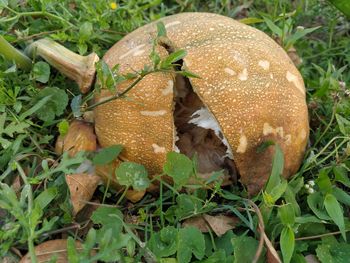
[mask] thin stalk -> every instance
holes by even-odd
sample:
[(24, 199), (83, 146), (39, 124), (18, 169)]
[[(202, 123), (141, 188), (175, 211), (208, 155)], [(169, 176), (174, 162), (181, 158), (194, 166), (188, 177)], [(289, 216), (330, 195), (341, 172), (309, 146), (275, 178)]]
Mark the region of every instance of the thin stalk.
[(102, 105), (109, 102), (122, 97), (127, 93), (140, 82), (143, 78), (145, 76), (150, 73), (146, 73), (145, 75), (139, 77), (126, 89), (124, 91), (106, 99), (93, 104), (87, 107), (86, 106), (86, 111), (91, 110), (97, 107), (98, 106)]
[(31, 262), (36, 263), (38, 262), (35, 252), (34, 241), (33, 239), (34, 235), (34, 230), (31, 226), (32, 224), (31, 219), (31, 215), (33, 208), (33, 195), (31, 186), (28, 181), (27, 177), (20, 164), (16, 161), (15, 160), (16, 167), (23, 181), (26, 186), (28, 185), (29, 186), (28, 197), (28, 215), (29, 213), (28, 222), (29, 231), (28, 242), (28, 248), (31, 260)]
[(118, 206), (125, 196), (128, 190), (129, 190), (129, 186), (127, 186), (124, 190), (122, 194), (118, 200), (116, 204), (116, 206)]
[(331, 127), (335, 118), (337, 104), (335, 104), (333, 108), (333, 109), (332, 113), (331, 118), (325, 129), (314, 144), (313, 147), (315, 148), (321, 140), (326, 134)]
[(18, 68), (21, 68), (29, 72), (32, 67), (32, 63), (31, 59), (15, 48), (8, 42), (6, 40), (3, 36), (0, 35), (0, 54), (2, 54), (7, 60), (14, 61)]
[(16, 14), (16, 15), (10, 18), (2, 20), (2, 22), (10, 22), (20, 18), (21, 17), (29, 16), (36, 17), (47, 17), (56, 20), (58, 20), (72, 27), (73, 27), (77, 28), (78, 27), (61, 17), (45, 11), (41, 11), (23, 12), (18, 12), (8, 7), (6, 7), (6, 9)]
[(122, 92), (110, 97), (109, 97), (106, 99), (93, 104), (85, 108), (85, 111), (88, 111), (93, 109), (99, 106), (114, 100), (121, 98), (125, 95), (132, 89), (145, 77), (150, 74), (159, 72), (168, 73), (177, 73), (177, 71), (168, 70), (156, 69), (158, 70), (153, 70), (145, 73), (141, 75), (132, 83)]

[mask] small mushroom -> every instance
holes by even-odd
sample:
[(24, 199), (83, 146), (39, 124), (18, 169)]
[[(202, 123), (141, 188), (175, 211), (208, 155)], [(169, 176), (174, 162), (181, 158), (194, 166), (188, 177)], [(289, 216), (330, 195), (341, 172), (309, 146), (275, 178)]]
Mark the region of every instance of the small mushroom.
[(94, 127), (90, 124), (86, 122), (78, 120), (74, 120), (70, 125), (67, 134), (64, 136), (59, 136), (56, 142), (55, 150), (57, 154), (61, 154), (67, 151), (71, 157), (76, 155), (80, 151), (95, 151), (97, 147), (96, 137), (94, 131)]
[[(179, 151), (191, 157), (197, 152), (200, 173), (205, 173), (223, 169), (234, 177), (239, 176), (241, 182), (247, 186), (250, 194), (255, 194), (264, 186), (271, 172), (271, 165), (274, 154), (274, 147), (269, 147), (263, 152), (258, 151), (260, 146), (269, 141), (279, 144), (284, 154), (285, 162), (283, 174), (286, 178), (294, 174), (298, 169), (303, 157), (309, 134), (308, 115), (305, 97), (305, 90), (302, 78), (285, 51), (263, 32), (220, 15), (205, 13), (185, 13), (166, 17), (161, 19), (167, 30), (167, 36), (176, 47), (186, 51), (187, 55), (183, 60), (182, 67), (200, 76), (200, 78), (187, 79), (173, 74), (157, 73), (147, 76), (128, 94), (136, 103), (129, 100), (115, 100), (95, 108), (95, 129), (100, 145), (105, 147), (115, 144), (123, 144), (125, 148), (120, 158), (144, 164), (151, 174), (160, 174), (168, 151)], [(111, 67), (120, 64), (121, 73), (127, 73), (131, 69), (138, 70), (151, 63), (149, 56), (152, 49), (152, 40), (156, 35), (156, 21), (135, 30), (113, 46), (102, 59)], [(112, 95), (107, 91), (96, 97), (97, 101)], [(117, 87), (119, 91), (125, 89), (129, 83), (123, 83)], [(161, 46), (158, 51), (163, 55), (168, 51)]]

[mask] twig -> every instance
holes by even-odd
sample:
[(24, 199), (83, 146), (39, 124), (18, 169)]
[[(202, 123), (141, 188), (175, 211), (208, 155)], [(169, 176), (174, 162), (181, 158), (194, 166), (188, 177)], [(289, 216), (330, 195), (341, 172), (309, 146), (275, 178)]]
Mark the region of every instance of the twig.
[(69, 26), (68, 28), (64, 29), (65, 30), (59, 29), (48, 31), (38, 33), (23, 37), (20, 37), (12, 42), (13, 43), (15, 43), (23, 41), (31, 40), (31, 39), (39, 37), (45, 35), (61, 31), (64, 31), (70, 28)]
[(282, 263), (282, 262), (279, 257), (277, 252), (273, 246), (271, 242), (267, 236), (264, 230), (264, 223), (262, 215), (260, 210), (258, 206), (252, 201), (248, 199), (245, 199), (254, 209), (258, 217), (259, 221), (258, 225), (260, 234), (260, 238), (258, 248), (252, 262), (254, 263), (258, 262), (262, 252), (264, 242), (265, 242), (268, 248), (278, 263)]
[[(341, 231), (335, 231), (337, 232), (332, 232), (318, 235), (310, 236), (303, 237), (297, 238), (295, 238), (295, 241), (305, 240), (316, 239), (328, 236), (331, 236), (341, 234)], [(349, 232), (350, 230), (345, 230), (345, 232)]]

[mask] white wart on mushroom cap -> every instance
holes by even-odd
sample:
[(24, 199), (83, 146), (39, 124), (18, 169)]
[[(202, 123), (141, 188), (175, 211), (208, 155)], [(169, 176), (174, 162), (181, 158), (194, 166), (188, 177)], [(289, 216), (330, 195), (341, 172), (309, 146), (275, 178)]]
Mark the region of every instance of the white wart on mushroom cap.
[[(202, 13), (184, 13), (160, 19), (165, 25), (168, 37), (176, 47), (188, 51), (184, 61), (184, 67), (202, 77), (190, 80), (193, 90), (199, 97), (203, 104), (216, 119), (224, 136), (231, 147), (235, 164), (240, 174), (242, 183), (248, 186), (249, 192), (253, 194), (260, 190), (270, 174), (273, 155), (273, 146), (261, 153), (257, 153), (257, 148), (266, 141), (273, 140), (280, 145), (284, 153), (285, 161), (284, 176), (288, 177), (296, 172), (301, 162), (309, 133), (307, 109), (305, 99), (305, 91), (303, 81), (298, 71), (282, 48), (264, 33), (226, 17), (214, 14)], [(167, 152), (174, 149), (175, 131), (173, 112), (174, 108), (172, 87), (175, 81), (175, 75), (157, 73), (146, 77), (129, 94), (130, 100), (117, 100), (96, 108), (96, 131), (100, 145), (105, 146), (120, 143), (125, 145), (123, 158), (144, 164), (153, 173), (161, 173)], [(151, 23), (129, 34), (111, 48), (103, 58), (110, 67), (120, 63), (123, 73), (143, 68), (144, 64), (152, 64), (147, 55), (151, 52), (152, 42), (156, 34), (156, 23)], [(166, 55), (166, 49), (158, 47), (160, 53)], [(128, 84), (124, 83), (118, 89), (122, 90)], [(107, 93), (100, 96), (108, 96)]]

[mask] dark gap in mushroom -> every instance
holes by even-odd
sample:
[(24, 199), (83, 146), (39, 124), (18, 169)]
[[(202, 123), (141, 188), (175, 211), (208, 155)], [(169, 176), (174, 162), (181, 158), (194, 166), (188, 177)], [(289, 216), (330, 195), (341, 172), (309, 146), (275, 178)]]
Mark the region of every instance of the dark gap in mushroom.
[[(191, 158), (197, 154), (198, 166), (198, 171), (204, 178), (216, 171), (224, 170), (225, 175), (230, 177), (231, 180), (236, 183), (238, 174), (235, 164), (228, 148), (228, 142), (225, 146), (225, 139), (215, 119), (204, 104), (199, 97), (194, 91), (188, 78), (177, 73), (175, 80), (174, 91), (174, 100), (175, 104), (174, 113), (174, 122), (177, 134), (175, 145), (180, 152)], [(206, 126), (198, 123), (199, 118), (201, 123), (201, 121), (209, 123), (209, 126), (217, 126), (216, 130), (208, 128), (204, 128), (197, 125)], [(178, 71), (181, 70), (183, 63), (182, 59), (176, 63), (175, 69)]]

